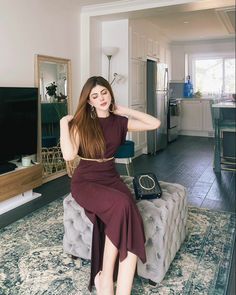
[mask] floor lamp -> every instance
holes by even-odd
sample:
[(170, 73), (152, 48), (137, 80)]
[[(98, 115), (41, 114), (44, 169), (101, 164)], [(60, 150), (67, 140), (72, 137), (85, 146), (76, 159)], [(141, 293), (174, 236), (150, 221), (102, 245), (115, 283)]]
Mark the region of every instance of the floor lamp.
[(119, 48), (117, 47), (103, 47), (103, 49), (102, 49), (104, 54), (107, 56), (108, 60), (108, 82), (110, 82), (110, 65), (112, 56), (113, 56), (118, 52)]

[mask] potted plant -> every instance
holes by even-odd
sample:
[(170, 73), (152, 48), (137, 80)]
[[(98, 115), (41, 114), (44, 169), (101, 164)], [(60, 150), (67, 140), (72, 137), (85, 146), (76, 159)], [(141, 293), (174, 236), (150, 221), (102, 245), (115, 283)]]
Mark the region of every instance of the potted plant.
[(53, 98), (57, 95), (56, 94), (57, 86), (55, 82), (51, 82), (53, 83), (50, 83), (50, 85), (46, 87), (46, 94)]

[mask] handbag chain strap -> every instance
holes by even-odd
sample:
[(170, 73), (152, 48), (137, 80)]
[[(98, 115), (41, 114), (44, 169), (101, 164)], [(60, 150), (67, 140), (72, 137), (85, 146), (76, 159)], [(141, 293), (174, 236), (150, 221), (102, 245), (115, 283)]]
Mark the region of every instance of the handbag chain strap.
[[(155, 182), (153, 178), (148, 175), (143, 175), (141, 176), (140, 176), (139, 180), (139, 184), (143, 189), (148, 190), (152, 190), (155, 186)], [(143, 178), (146, 177), (150, 179), (153, 183), (153, 186), (149, 188), (148, 187), (144, 187), (141, 183), (141, 179)]]

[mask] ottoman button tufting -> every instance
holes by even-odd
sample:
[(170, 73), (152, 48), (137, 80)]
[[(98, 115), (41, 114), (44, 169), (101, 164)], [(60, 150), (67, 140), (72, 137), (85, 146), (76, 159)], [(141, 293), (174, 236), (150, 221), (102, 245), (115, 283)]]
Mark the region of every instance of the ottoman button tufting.
[(159, 253), (156, 254), (158, 255), (156, 255), (159, 260), (161, 257)]

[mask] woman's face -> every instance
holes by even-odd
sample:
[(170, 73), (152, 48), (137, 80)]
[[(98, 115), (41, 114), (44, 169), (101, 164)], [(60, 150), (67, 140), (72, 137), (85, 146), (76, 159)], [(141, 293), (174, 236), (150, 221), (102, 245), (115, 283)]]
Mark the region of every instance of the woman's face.
[(109, 107), (111, 103), (111, 97), (110, 93), (106, 87), (98, 85), (96, 85), (91, 91), (89, 97), (89, 104), (95, 107), (97, 112), (98, 116), (103, 116), (104, 114), (108, 114), (109, 110)]

